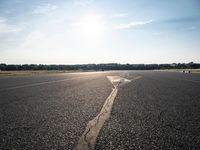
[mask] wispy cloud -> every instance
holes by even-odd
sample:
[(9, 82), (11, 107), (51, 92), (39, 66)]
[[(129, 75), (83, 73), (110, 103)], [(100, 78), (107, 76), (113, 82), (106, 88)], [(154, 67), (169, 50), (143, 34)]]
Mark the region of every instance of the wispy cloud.
[(114, 29), (125, 29), (132, 28), (145, 25), (153, 22), (153, 20), (148, 20), (150, 21), (144, 21), (132, 22), (124, 24), (121, 24), (114, 26)]
[(45, 4), (41, 4), (36, 7), (33, 11), (34, 14), (44, 14), (54, 10), (57, 9), (57, 6), (49, 3), (43, 3)]
[(16, 26), (17, 25), (12, 25), (8, 23), (7, 19), (3, 18), (0, 18), (0, 33), (14, 33), (18, 32), (22, 30), (22, 27)]
[(93, 0), (74, 0), (74, 6), (85, 6), (91, 3)]
[(116, 13), (118, 14), (114, 14), (110, 17), (117, 18), (126, 17), (130, 14), (126, 13)]

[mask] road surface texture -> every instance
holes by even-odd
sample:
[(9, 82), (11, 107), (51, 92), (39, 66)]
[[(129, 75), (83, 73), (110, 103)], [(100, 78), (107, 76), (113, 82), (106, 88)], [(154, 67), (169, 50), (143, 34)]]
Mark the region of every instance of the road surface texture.
[(119, 84), (118, 91), (114, 100), (109, 118), (105, 121), (98, 135), (96, 142), (95, 149), (121, 149), (181, 149), (200, 149), (200, 74), (188, 74), (167, 72), (151, 71), (111, 71), (109, 72), (74, 73), (43, 75), (28, 75), (9, 77), (0, 77), (0, 149), (39, 149), (43, 150), (48, 149), (75, 149), (88, 124), (93, 119), (101, 112), (105, 102), (114, 88), (112, 83), (108, 80), (107, 76), (119, 76), (132, 81), (125, 84)]

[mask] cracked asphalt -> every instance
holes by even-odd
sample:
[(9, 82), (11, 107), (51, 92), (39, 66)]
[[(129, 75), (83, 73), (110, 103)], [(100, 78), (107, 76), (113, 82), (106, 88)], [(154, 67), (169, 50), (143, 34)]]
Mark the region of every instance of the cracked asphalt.
[(191, 149), (195, 150), (200, 149), (200, 76), (196, 74), (166, 73), (167, 72), (140, 72), (142, 79), (127, 84), (120, 88), (117, 96), (114, 102), (112, 112), (110, 118), (104, 125), (98, 137), (96, 149), (136, 149), (164, 149), (168, 150), (181, 149), (179, 150), (187, 149)]
[(99, 114), (106, 99), (110, 94), (113, 87), (106, 77), (111, 75), (115, 75), (130, 79), (141, 76), (142, 78), (120, 86), (114, 102), (110, 118), (104, 124), (98, 136), (95, 149), (177, 149), (200, 149), (200, 74), (187, 74), (166, 72), (150, 71), (114, 71), (112, 72), (101, 72), (85, 73), (63, 74), (41, 75), (33, 75), (10, 77), (0, 77), (0, 149), (71, 149), (75, 148), (86, 127), (87, 123)]

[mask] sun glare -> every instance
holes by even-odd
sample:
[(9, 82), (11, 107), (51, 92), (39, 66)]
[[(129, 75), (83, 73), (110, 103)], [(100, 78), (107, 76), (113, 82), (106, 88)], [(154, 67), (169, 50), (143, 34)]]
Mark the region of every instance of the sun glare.
[(84, 37), (84, 38), (88, 39), (92, 39), (99, 38), (101, 37), (105, 29), (105, 25), (103, 21), (102, 20), (101, 16), (97, 15), (87, 15), (89, 16), (85, 16), (81, 18), (79, 26), (80, 26), (80, 29), (81, 33)]

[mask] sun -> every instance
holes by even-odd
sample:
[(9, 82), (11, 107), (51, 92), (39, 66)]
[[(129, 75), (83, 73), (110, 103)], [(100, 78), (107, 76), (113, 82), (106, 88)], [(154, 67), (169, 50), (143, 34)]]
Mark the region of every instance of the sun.
[(105, 25), (104, 21), (103, 21), (101, 16), (99, 15), (91, 14), (93, 15), (88, 15), (81, 18), (80, 21), (79, 25), (82, 36), (84, 36), (85, 39), (91, 39), (100, 38), (105, 30)]
[(82, 25), (83, 31), (87, 34), (96, 35), (100, 33), (103, 27), (98, 16), (92, 15), (88, 16), (87, 15), (84, 19), (83, 17), (83, 27)]

